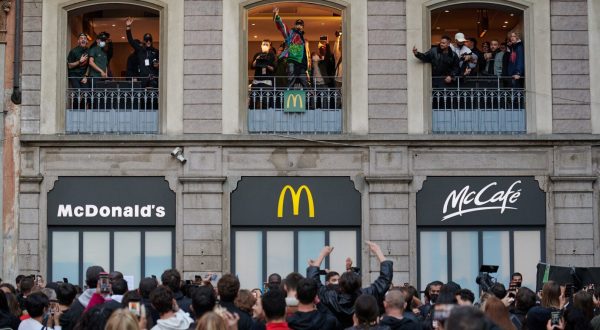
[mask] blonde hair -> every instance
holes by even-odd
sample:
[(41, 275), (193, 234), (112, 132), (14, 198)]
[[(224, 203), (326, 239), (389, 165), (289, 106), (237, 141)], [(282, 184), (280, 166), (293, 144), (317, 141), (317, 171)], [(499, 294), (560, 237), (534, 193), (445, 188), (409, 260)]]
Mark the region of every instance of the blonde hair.
[(227, 325), (224, 319), (218, 314), (214, 312), (207, 312), (199, 320), (197, 325), (196, 330), (227, 330)]
[(118, 309), (114, 311), (106, 323), (105, 330), (140, 330), (137, 318), (134, 314), (127, 309), (123, 308), (124, 309)]

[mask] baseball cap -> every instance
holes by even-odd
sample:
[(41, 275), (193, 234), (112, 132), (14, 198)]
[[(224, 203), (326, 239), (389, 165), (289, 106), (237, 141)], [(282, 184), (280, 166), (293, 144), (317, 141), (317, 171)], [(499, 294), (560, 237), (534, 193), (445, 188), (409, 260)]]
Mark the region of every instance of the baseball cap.
[(87, 38), (87, 34), (83, 32), (79, 33), (78, 37), (82, 37), (83, 36)]
[(298, 19), (295, 21), (295, 25), (300, 25), (304, 26), (304, 21), (302, 19)]
[(151, 34), (150, 33), (146, 33), (143, 37), (143, 40), (146, 41), (152, 41), (153, 39)]
[(107, 32), (100, 32), (97, 37), (97, 39), (104, 40), (106, 40), (111, 37), (110, 36)]
[(465, 42), (466, 40), (464, 34), (459, 32), (455, 34), (455, 39), (460, 42)]

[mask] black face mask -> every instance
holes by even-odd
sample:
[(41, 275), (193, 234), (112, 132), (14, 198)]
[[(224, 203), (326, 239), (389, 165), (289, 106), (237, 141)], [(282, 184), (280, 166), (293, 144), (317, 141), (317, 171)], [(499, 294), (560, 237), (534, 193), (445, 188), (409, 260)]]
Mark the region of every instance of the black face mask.
[(431, 304), (435, 304), (439, 296), (438, 294), (430, 294), (430, 298), (429, 299)]

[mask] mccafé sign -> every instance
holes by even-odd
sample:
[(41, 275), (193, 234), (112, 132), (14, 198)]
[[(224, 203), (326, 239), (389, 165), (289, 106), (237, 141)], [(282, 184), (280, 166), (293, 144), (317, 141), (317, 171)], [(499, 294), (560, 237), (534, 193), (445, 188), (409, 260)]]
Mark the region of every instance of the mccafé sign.
[(546, 216), (545, 199), (545, 193), (540, 189), (537, 181), (532, 177), (430, 177), (424, 182), (422, 190), (417, 193), (417, 224), (421, 226), (459, 226), (463, 225), (478, 226), (501, 225), (544, 225)]
[(242, 177), (237, 186), (231, 195), (231, 225), (236, 226), (361, 226), (361, 195), (355, 188), (349, 177)]
[(48, 210), (47, 217), (49, 225), (99, 226), (103, 225), (118, 226), (134, 226), (138, 225), (161, 226), (175, 226), (175, 192), (171, 191), (167, 181), (162, 177), (59, 177), (53, 188), (48, 194)]

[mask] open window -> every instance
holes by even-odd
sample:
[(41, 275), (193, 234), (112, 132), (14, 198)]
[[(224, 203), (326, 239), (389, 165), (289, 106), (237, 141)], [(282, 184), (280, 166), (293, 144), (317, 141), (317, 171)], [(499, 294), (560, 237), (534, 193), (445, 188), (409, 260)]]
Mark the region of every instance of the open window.
[[(530, 83), (524, 73), (527, 67), (524, 44), (528, 40), (522, 36), (525, 29), (524, 14), (522, 10), (507, 6), (487, 3), (467, 3), (434, 8), (430, 12), (430, 21), (431, 51), (417, 55), (422, 61), (433, 62), (431, 72), (431, 129), (433, 133), (444, 134), (522, 134), (527, 131), (526, 120), (526, 86)], [(457, 55), (454, 63), (449, 55), (445, 64), (434, 59), (436, 53), (446, 54), (449, 50)], [(444, 43), (449, 46), (446, 51)]]
[[(343, 9), (313, 3), (291, 2), (276, 2), (247, 8), (247, 45), (243, 58), (242, 74), (244, 78), (243, 103), (247, 111), (248, 132), (253, 133), (316, 134), (342, 133), (344, 125), (344, 100), (342, 91), (344, 86), (343, 59)], [(303, 33), (297, 32), (296, 23), (303, 23)], [(279, 15), (275, 21), (274, 8), (279, 8)]]
[[(68, 11), (67, 31), (67, 47), (64, 58), (67, 59), (65, 133), (70, 134), (154, 134), (159, 132), (160, 121), (159, 117), (160, 53), (161, 34), (160, 14), (158, 10), (141, 6), (125, 4), (106, 4), (78, 8)], [(131, 39), (127, 35), (126, 20), (129, 16), (134, 19), (131, 25)]]

